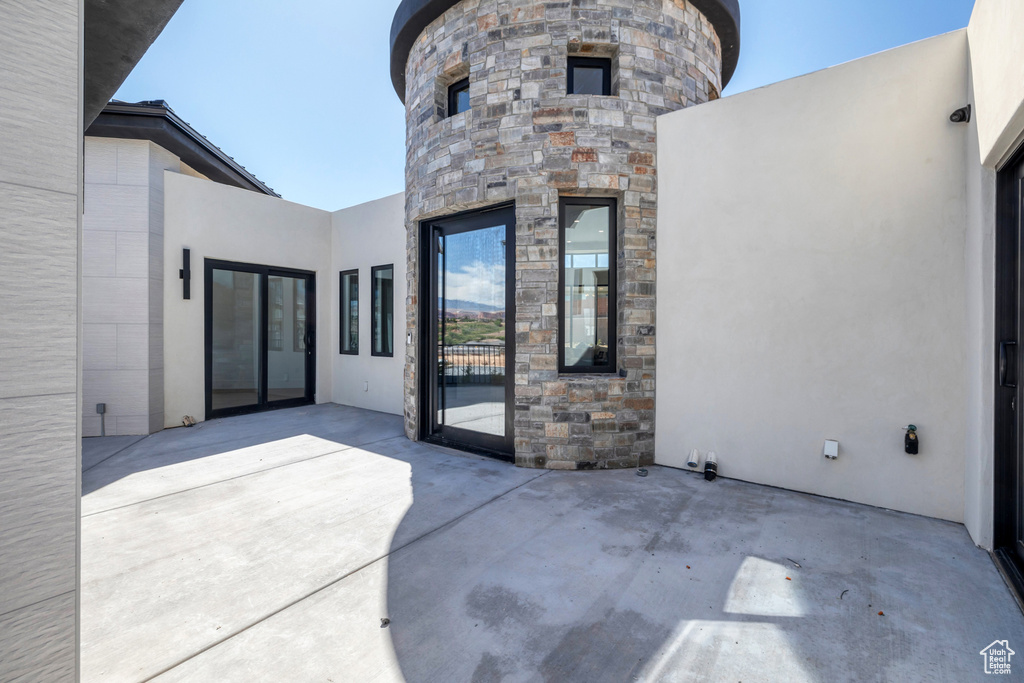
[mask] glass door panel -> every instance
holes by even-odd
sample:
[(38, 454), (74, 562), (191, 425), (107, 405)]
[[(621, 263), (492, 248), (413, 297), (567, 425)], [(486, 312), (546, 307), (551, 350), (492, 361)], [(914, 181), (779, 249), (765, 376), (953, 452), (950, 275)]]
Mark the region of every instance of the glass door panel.
[(213, 269), (212, 274), (212, 367), (211, 406), (213, 410), (225, 410), (256, 406), (260, 403), (260, 337), (261, 329), (260, 306), (261, 276), (255, 273)]
[(306, 279), (271, 275), (268, 281), (268, 390), (267, 401), (272, 402), (302, 399), (306, 396)]
[(434, 224), (432, 235), (433, 293), (430, 297), (433, 310), (433, 328), (430, 334), (430, 356), (433, 367), (432, 407), (433, 433), (444, 441), (490, 451), (506, 456), (513, 452), (512, 411), (513, 311), (508, 280), (514, 276), (514, 255), (507, 241), (514, 232), (514, 216), (511, 209), (488, 212)]

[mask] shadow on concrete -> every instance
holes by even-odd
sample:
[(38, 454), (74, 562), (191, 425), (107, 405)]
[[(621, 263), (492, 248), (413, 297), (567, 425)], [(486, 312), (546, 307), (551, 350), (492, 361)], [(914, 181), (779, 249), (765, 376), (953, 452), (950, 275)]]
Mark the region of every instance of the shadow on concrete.
[[(968, 680), (981, 672), (977, 652), (1001, 632), (1024, 643), (1022, 619), (985, 552), (975, 548), (961, 525), (727, 480), (708, 483), (694, 474), (655, 467), (647, 479), (631, 472), (549, 473), (412, 545), (393, 552), (388, 563), (387, 605), (394, 651), (404, 679), (411, 682), (527, 680), (570, 681), (691, 680)], [(413, 466), (414, 501), (433, 477), (421, 477)], [(415, 502), (404, 520), (417, 518)]]

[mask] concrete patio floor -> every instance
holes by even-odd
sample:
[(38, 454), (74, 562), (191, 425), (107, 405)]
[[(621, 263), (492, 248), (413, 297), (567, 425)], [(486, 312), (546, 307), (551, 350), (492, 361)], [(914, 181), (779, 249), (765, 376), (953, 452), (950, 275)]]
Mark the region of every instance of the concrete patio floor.
[(125, 445), (85, 439), (82, 512), (81, 672), (83, 681), (611, 681), (964, 681), (985, 679), (980, 650), (996, 639), (1024, 648), (1024, 620), (986, 553), (976, 548), (960, 525), (722, 479), (710, 484), (691, 473), (656, 467), (643, 479), (632, 471), (575, 473), (535, 471), (411, 442), (402, 435), (401, 417), (329, 405), (214, 421), (164, 432)]

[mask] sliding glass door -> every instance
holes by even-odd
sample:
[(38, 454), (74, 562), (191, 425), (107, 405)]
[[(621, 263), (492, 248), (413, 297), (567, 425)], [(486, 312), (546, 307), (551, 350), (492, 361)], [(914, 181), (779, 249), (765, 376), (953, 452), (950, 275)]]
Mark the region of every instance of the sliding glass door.
[(315, 277), (313, 273), (258, 265), (227, 262), (207, 259), (205, 263), (206, 349), (206, 417), (210, 418), (313, 403), (315, 397)]

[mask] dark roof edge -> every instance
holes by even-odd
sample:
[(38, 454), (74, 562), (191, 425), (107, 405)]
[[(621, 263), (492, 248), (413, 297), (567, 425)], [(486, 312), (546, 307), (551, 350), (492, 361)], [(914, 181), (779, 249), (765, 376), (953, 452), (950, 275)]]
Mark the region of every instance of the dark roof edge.
[[(461, 0), (402, 0), (394, 17), (390, 35), (391, 51), (391, 76), (393, 85), (401, 101), (405, 102), (405, 74), (407, 61), (413, 45), (425, 28)], [(723, 55), (722, 76), (722, 89), (731, 79), (737, 66), (740, 52), (740, 11), (739, 0), (689, 0), (713, 25), (721, 42)]]
[(151, 141), (177, 156), (190, 167), (214, 181), (280, 198), (279, 194), (261, 181), (185, 122), (163, 101), (132, 103), (113, 101), (107, 105), (85, 133), (86, 136), (128, 139), (143, 139)]

